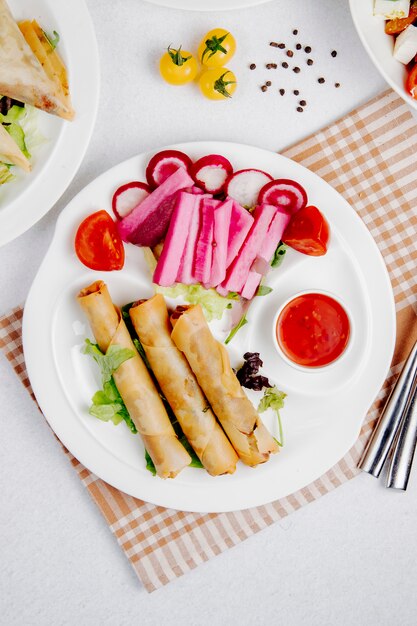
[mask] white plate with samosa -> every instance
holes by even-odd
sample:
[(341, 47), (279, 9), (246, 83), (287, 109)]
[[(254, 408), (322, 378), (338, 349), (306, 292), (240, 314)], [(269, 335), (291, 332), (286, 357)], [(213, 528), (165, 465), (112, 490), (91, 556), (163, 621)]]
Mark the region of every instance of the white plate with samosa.
[(98, 106), (99, 86), (99, 65), (97, 44), (91, 20), (84, 0), (32, 0), (25, 2), (17, 0), (0, 0), (0, 122), (0, 245), (4, 245), (26, 231), (50, 210), (71, 182), (83, 158), (93, 130)]

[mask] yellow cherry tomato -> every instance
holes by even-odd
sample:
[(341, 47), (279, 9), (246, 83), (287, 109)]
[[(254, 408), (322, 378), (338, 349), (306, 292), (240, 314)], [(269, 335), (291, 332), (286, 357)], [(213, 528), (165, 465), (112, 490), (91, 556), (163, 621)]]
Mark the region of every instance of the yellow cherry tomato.
[(211, 68), (224, 66), (233, 56), (236, 50), (236, 42), (233, 36), (227, 30), (220, 28), (215, 28), (207, 33), (201, 42), (198, 49), (198, 56), (201, 63), (207, 67)]
[(236, 78), (233, 72), (223, 67), (218, 67), (220, 68), (208, 69), (202, 74), (199, 80), (199, 86), (204, 96), (213, 100), (222, 100), (231, 98), (236, 88), (237, 84)]
[(183, 85), (194, 80), (198, 72), (198, 68), (196, 60), (192, 54), (186, 51), (182, 51), (180, 46), (177, 50), (170, 47), (168, 47), (167, 52), (160, 58), (160, 74), (165, 81), (173, 85)]

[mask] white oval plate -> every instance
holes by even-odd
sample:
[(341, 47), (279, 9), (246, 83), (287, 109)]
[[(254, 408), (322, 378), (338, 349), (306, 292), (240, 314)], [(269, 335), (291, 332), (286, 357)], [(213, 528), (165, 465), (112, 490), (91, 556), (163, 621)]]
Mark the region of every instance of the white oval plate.
[[(91, 332), (76, 302), (77, 291), (99, 278), (107, 282), (113, 300), (119, 305), (152, 295), (151, 279), (140, 248), (127, 244), (125, 266), (121, 272), (92, 272), (79, 263), (73, 248), (74, 235), (82, 219), (99, 208), (110, 210), (112, 193), (122, 183), (144, 177), (145, 167), (151, 155), (145, 154), (127, 160), (98, 177), (73, 199), (59, 217), (54, 238), (32, 286), (26, 303), (23, 324), (23, 345), (28, 373), (38, 401), (49, 423), (65, 446), (89, 469), (104, 480), (129, 494), (156, 504), (181, 510), (216, 512), (242, 509), (266, 503), (287, 495), (313, 481), (341, 459), (357, 438), (363, 418), (383, 383), (392, 357), (395, 337), (395, 317), (393, 295), (385, 266), (375, 243), (357, 214), (337, 192), (312, 172), (280, 155), (257, 148), (232, 143), (201, 142), (171, 146), (197, 158), (208, 153), (220, 153), (230, 159), (235, 169), (254, 167), (268, 171), (275, 177), (295, 178), (306, 188), (311, 203), (320, 207), (331, 225), (332, 239), (328, 254), (314, 259), (290, 250), (281, 267), (270, 273), (268, 281), (274, 290), (268, 296), (258, 297), (249, 310), (249, 322), (228, 345), (233, 364), (238, 364), (247, 350), (260, 352), (264, 362), (264, 371), (288, 396), (282, 415), (286, 442), (284, 448), (267, 463), (253, 470), (240, 463), (235, 475), (213, 478), (202, 470), (187, 468), (174, 480), (155, 479), (145, 468), (142, 442), (122, 424), (116, 427), (93, 418), (88, 412), (89, 403), (99, 384), (95, 366), (81, 351), (84, 340)], [(307, 289), (331, 291), (345, 302), (353, 318), (355, 331), (349, 353), (331, 368), (307, 373), (295, 369), (280, 359), (272, 343), (272, 323), (276, 310), (291, 295)], [(227, 320), (211, 324), (218, 339), (225, 339)], [(277, 435), (275, 415), (264, 413), (267, 426)], [(253, 393), (252, 397), (257, 404), (262, 394)]]
[(393, 57), (394, 41), (394, 37), (387, 35), (384, 30), (385, 22), (382, 18), (375, 17), (373, 14), (373, 0), (350, 0), (350, 7), (351, 13), (356, 29), (364, 47), (373, 62), (385, 80), (398, 94), (408, 105), (417, 110), (417, 101), (409, 95), (405, 89), (405, 83), (407, 76), (407, 71), (405, 66)]
[(260, 5), (272, 0), (146, 0), (151, 3), (169, 8), (198, 11), (216, 11), (240, 9)]
[(13, 168), (18, 179), (0, 188), (0, 246), (9, 242), (27, 230), (45, 215), (64, 192), (77, 172), (90, 141), (97, 113), (99, 93), (99, 64), (98, 49), (94, 30), (85, 0), (27, 0), (23, 3), (18, 0), (9, 0), (9, 6), (16, 20), (27, 19), (36, 19), (47, 32), (57, 31), (60, 35), (59, 52), (62, 56), (68, 70), (71, 96), (76, 114), (75, 118), (71, 123), (41, 111), (37, 112), (38, 127), (45, 138), (45, 142), (34, 151), (32, 162), (33, 168), (28, 175)]

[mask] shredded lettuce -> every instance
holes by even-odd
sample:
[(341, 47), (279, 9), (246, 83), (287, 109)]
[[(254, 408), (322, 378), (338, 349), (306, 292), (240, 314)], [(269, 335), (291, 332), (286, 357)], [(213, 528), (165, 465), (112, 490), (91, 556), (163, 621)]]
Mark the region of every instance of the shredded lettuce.
[(187, 285), (179, 283), (172, 287), (162, 287), (154, 284), (155, 292), (171, 298), (181, 297), (187, 302), (191, 304), (200, 304), (208, 322), (214, 319), (221, 319), (225, 310), (230, 307), (230, 298), (221, 296), (215, 289), (205, 289), (201, 284)]
[(10, 165), (0, 162), (0, 185), (2, 185), (10, 182), (14, 180), (15, 178), (14, 173), (13, 175), (10, 171)]
[[(33, 150), (46, 140), (38, 129), (37, 112), (34, 107), (27, 105), (20, 106), (14, 103), (5, 115), (0, 113), (0, 121), (6, 130), (26, 157), (30, 160)], [(0, 185), (12, 182), (17, 177), (9, 171), (13, 164), (0, 161)]]
[(25, 134), (22, 128), (18, 123), (13, 122), (4, 126), (6, 130), (13, 139), (19, 148), (27, 158), (30, 158), (31, 156), (27, 149), (25, 141)]
[(33, 107), (25, 104), (26, 115), (18, 121), (23, 130), (25, 138), (25, 143), (28, 151), (31, 155), (35, 149), (44, 143), (45, 143), (46, 139), (39, 129), (38, 124), (38, 111)]
[(281, 418), (280, 414), (280, 410), (284, 407), (284, 401), (287, 394), (281, 391), (275, 386), (273, 387), (265, 389), (264, 394), (258, 405), (258, 412), (261, 413), (265, 411), (270, 408), (275, 411), (277, 417), (279, 429), (279, 434), (280, 440), (274, 439), (281, 448), (284, 444), (284, 438)]

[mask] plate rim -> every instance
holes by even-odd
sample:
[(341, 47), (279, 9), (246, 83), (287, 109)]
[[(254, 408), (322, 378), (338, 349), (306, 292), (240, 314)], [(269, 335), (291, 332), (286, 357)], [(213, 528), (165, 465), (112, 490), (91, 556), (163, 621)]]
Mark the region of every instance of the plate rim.
[[(12, 210), (14, 216), (22, 205), (27, 203), (29, 193), (31, 202), (35, 204), (37, 210), (25, 215), (25, 219), (13, 221), (12, 228), (0, 229), (0, 247), (8, 244), (27, 231), (45, 216), (62, 196), (68, 188), (78, 171), (88, 149), (95, 126), (98, 112), (101, 76), (100, 71), (100, 61), (98, 43), (92, 19), (87, 5), (86, 0), (71, 0), (71, 10), (77, 14), (77, 20), (81, 21), (88, 35), (84, 40), (88, 42), (88, 60), (91, 78), (88, 82), (89, 87), (88, 98), (89, 105), (86, 111), (80, 112), (76, 110), (76, 116), (73, 122), (62, 120), (62, 125), (50, 154), (46, 158), (46, 162), (38, 174), (22, 189), (21, 193), (0, 209), (0, 225), (2, 209), (4, 207), (5, 220)], [(66, 18), (68, 11), (68, 6), (64, 0), (41, 0), (43, 5), (58, 16), (62, 10)], [(51, 191), (46, 194), (42, 193), (42, 189), (54, 173), (53, 168), (51, 173), (51, 163), (60, 173), (60, 183), (55, 185)], [(57, 160), (57, 155), (65, 155), (69, 146), (77, 143), (79, 147), (74, 158), (69, 162), (64, 159), (53, 161), (52, 156)], [(42, 195), (37, 201), (36, 194)]]
[[(178, 494), (172, 489), (173, 498), (169, 493), (162, 498), (148, 494), (144, 495), (127, 489), (121, 478), (110, 475), (105, 467), (104, 472), (95, 458), (93, 464), (89, 458), (86, 464), (85, 455), (78, 452), (74, 456), (94, 473), (110, 484), (124, 492), (158, 505), (179, 510), (205, 513), (206, 512), (218, 513), (244, 509), (267, 504), (302, 488), (318, 478), (331, 468), (346, 454), (356, 441), (367, 410), (380, 390), (389, 370), (395, 345), (396, 329), (395, 304), (391, 283), (385, 263), (377, 245), (368, 229), (351, 205), (333, 188), (322, 178), (301, 164), (293, 161), (299, 167), (307, 171), (335, 192), (351, 212), (354, 219), (359, 221), (368, 241), (375, 251), (374, 258), (378, 263), (385, 286), (386, 292), (391, 305), (389, 309), (390, 325), (390, 333), (387, 360), (375, 386), (376, 391), (372, 395), (372, 399), (363, 414), (355, 422), (355, 430), (341, 455), (331, 461), (328, 465), (295, 489), (291, 489), (287, 494), (281, 494), (270, 497), (253, 497), (245, 503), (223, 503), (214, 507), (187, 503), (187, 497), (178, 498)], [(60, 427), (55, 428), (54, 410), (49, 414), (43, 408), (45, 399), (43, 390), (39, 388), (36, 370), (36, 359), (33, 361), (30, 345), (30, 333), (29, 329), (32, 303), (36, 300), (36, 288), (54, 245), (59, 239), (57, 235), (70, 208), (82, 193), (88, 193), (88, 189), (102, 178), (106, 177), (114, 170), (140, 158), (151, 154), (156, 151), (148, 151), (127, 159), (107, 170), (93, 180), (70, 201), (57, 220), (54, 236), (30, 289), (23, 316), (23, 347), (28, 374), (35, 394), (47, 420), (51, 427), (63, 443), (69, 450), (74, 449), (58, 432)], [(279, 157), (287, 161), (292, 161), (287, 157), (269, 150), (232, 142), (198, 141), (161, 147), (161, 149), (175, 148), (185, 150), (197, 150), (203, 145), (203, 150), (212, 146), (215, 152), (228, 146), (234, 149), (249, 149), (262, 152), (270, 157)], [(95, 439), (89, 431), (88, 436)], [(58, 373), (53, 365), (58, 380)]]
[(148, 3), (170, 9), (177, 10), (183, 10), (199, 12), (230, 11), (240, 9), (250, 8), (274, 1), (272, 0), (238, 0), (237, 3), (232, 6), (225, 6), (226, 0), (216, 0), (216, 6), (206, 6), (208, 7), (195, 6), (194, 0), (144, 0)]

